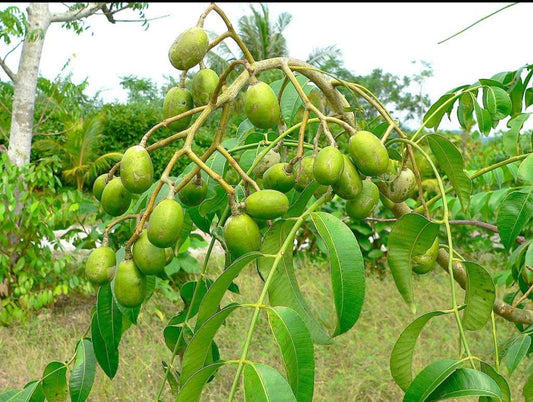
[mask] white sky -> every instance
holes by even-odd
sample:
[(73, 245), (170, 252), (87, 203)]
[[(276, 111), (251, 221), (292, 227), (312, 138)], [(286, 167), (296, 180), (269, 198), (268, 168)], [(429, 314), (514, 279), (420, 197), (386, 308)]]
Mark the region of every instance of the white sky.
[[(335, 45), (342, 50), (346, 67), (357, 74), (366, 74), (376, 67), (399, 76), (415, 74), (420, 71), (420, 63), (412, 64), (414, 60), (430, 62), (435, 73), (425, 84), (423, 89), (434, 102), (445, 92), (460, 85), (473, 83), (480, 78), (488, 78), (498, 72), (517, 69), (527, 63), (533, 63), (531, 37), (532, 3), (519, 3), (491, 17), (444, 44), (438, 42), (465, 28), (479, 19), (510, 3), (282, 3), (267, 3), (273, 20), (283, 11), (292, 15), (292, 21), (284, 32), (291, 57), (305, 60), (314, 48)], [(54, 24), (47, 33), (40, 73), (49, 79), (55, 77), (70, 56), (72, 60), (68, 68), (73, 74), (76, 83), (88, 77), (90, 94), (100, 91), (105, 101), (124, 100), (126, 95), (120, 86), (120, 76), (132, 75), (152, 79), (159, 84), (165, 81), (164, 76), (179, 76), (180, 72), (172, 67), (168, 60), (168, 49), (175, 38), (184, 30), (196, 24), (199, 16), (208, 7), (207, 3), (151, 3), (146, 13), (149, 18), (169, 15), (151, 22), (148, 30), (144, 31), (138, 23), (125, 23), (109, 24), (103, 16), (94, 16), (89, 21), (91, 29), (78, 36)], [(236, 28), (239, 16), (250, 13), (250, 3), (219, 3)], [(206, 20), (204, 28), (220, 33), (224, 32), (221, 19), (213, 12)], [(12, 70), (16, 71), (17, 52), (6, 59)], [(0, 44), (0, 57), (6, 53)], [(5, 80), (6, 76), (0, 71), (0, 78)], [(28, 3), (17, 3), (22, 8)]]

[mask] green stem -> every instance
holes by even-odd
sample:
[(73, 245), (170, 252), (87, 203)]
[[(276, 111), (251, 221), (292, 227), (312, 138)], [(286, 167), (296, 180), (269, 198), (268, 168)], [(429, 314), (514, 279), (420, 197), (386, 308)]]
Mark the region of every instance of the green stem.
[(491, 321), (492, 335), (494, 347), (495, 365), (495, 369), (498, 373), (500, 371), (498, 342), (497, 339), (497, 331), (494, 311), (491, 311)]

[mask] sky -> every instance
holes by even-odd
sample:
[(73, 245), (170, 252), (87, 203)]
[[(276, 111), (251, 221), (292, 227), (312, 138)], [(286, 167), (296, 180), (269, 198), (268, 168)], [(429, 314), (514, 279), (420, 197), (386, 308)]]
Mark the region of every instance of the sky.
[[(375, 67), (399, 76), (416, 74), (421, 71), (421, 61), (430, 63), (433, 70), (433, 76), (427, 79), (422, 88), (433, 102), (447, 91), (460, 85), (473, 83), (480, 78), (489, 78), (497, 72), (515, 70), (528, 63), (532, 63), (530, 22), (533, 15), (533, 3), (519, 3), (485, 20), (463, 33), (443, 43), (439, 42), (464, 29), (478, 20), (511, 3), (339, 3), (303, 3), (277, 2), (268, 4), (273, 21), (282, 11), (291, 14), (293, 19), (284, 32), (291, 57), (305, 60), (314, 49), (334, 45), (341, 49), (346, 68), (360, 75), (369, 74)], [(176, 37), (184, 30), (195, 25), (200, 15), (210, 3), (151, 3), (145, 15), (154, 19), (146, 31), (140, 23), (130, 22), (111, 24), (102, 16), (94, 16), (88, 20), (90, 29), (78, 36), (54, 23), (47, 33), (40, 70), (43, 76), (53, 79), (70, 59), (66, 72), (72, 72), (75, 83), (88, 77), (90, 95), (98, 92), (105, 101), (124, 101), (127, 95), (120, 87), (120, 77), (130, 75), (150, 79), (159, 84), (166, 82), (166, 76), (179, 77), (180, 72), (172, 67), (168, 59), (168, 49)], [(239, 16), (250, 14), (250, 4), (259, 7), (258, 3), (224, 3), (218, 3), (236, 28)], [(213, 13), (207, 17), (204, 28), (220, 33), (224, 32), (224, 26), (219, 16)], [(16, 51), (7, 58), (7, 62), (15, 72), (18, 56)], [(0, 57), (6, 54), (1, 44)], [(4, 73), (0, 72), (0, 79), (7, 79)], [(28, 3), (15, 3), (22, 8)], [(60, 7), (59, 2), (50, 7)]]

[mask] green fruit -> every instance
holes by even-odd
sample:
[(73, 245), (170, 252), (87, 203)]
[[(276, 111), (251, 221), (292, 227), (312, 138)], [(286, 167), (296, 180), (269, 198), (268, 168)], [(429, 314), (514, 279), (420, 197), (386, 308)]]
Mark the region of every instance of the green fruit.
[(101, 204), (105, 212), (112, 216), (119, 216), (127, 211), (131, 203), (131, 194), (124, 186), (120, 177), (114, 177), (105, 187), (102, 193), (101, 200)]
[(169, 60), (174, 67), (180, 70), (187, 70), (196, 65), (204, 58), (207, 52), (209, 44), (209, 39), (205, 30), (198, 27), (192, 27), (181, 33), (172, 44), (169, 50)]
[[(257, 164), (253, 170), (254, 175), (258, 178), (262, 179), (265, 171), (274, 165), (281, 162), (281, 157), (279, 153), (271, 148), (262, 158), (262, 159), (257, 162)], [(255, 164), (255, 159), (254, 162)]]
[(286, 195), (280, 191), (269, 189), (264, 189), (251, 194), (245, 199), (245, 210), (248, 215), (255, 219), (262, 219), (266, 220), (271, 219), (275, 219), (284, 215), (287, 211), (289, 207), (289, 201)]
[(102, 193), (106, 185), (106, 177), (109, 175), (106, 173), (97, 177), (94, 182), (92, 190), (93, 194), (98, 201), (102, 201), (101, 200)]
[(257, 223), (248, 215), (242, 212), (242, 214), (230, 216), (226, 221), (223, 228), (223, 234), (227, 248), (235, 259), (246, 253), (253, 251), (258, 251), (260, 247), (261, 235)]
[(198, 205), (203, 202), (206, 197), (208, 189), (207, 182), (200, 179), (199, 183), (195, 178), (188, 183), (178, 192), (178, 196), (182, 203), (188, 206), (192, 207)]
[(155, 275), (163, 271), (164, 267), (166, 264), (166, 256), (165, 249), (153, 245), (149, 240), (145, 229), (134, 244), (132, 250), (133, 260), (138, 269), (145, 275)]
[(290, 191), (294, 186), (296, 178), (296, 174), (293, 167), (290, 173), (286, 170), (289, 165), (288, 163), (281, 163), (281, 162), (273, 165), (266, 170), (263, 175), (263, 185), (265, 189), (271, 189), (280, 191), (286, 193)]
[[(167, 93), (164, 99), (163, 106), (163, 118), (167, 119), (188, 111), (192, 109), (194, 105), (193, 102), (193, 98), (191, 93), (187, 88), (172, 87)], [(192, 118), (192, 114), (171, 123), (167, 126), (172, 130), (177, 131), (181, 131), (189, 127)]]
[(357, 194), (355, 198), (347, 200), (346, 205), (346, 211), (348, 216), (356, 220), (361, 220), (370, 216), (379, 202), (379, 191), (377, 186), (372, 182), (368, 180), (363, 180), (361, 191)]
[(175, 255), (174, 254), (174, 250), (172, 247), (168, 247), (164, 249), (165, 255), (165, 265), (167, 265), (171, 263)]
[(151, 214), (148, 223), (147, 235), (150, 242), (154, 245), (160, 248), (173, 247), (176, 243), (182, 229), (184, 218), (184, 214), (182, 206), (176, 200), (170, 199), (164, 199), (157, 204)]
[(205, 68), (195, 74), (192, 80), (191, 90), (194, 103), (197, 106), (202, 106), (208, 104), (219, 82), (219, 78), (215, 71)]
[(249, 86), (246, 92), (244, 103), (244, 110), (246, 115), (253, 125), (259, 128), (266, 129), (271, 128), (277, 124), (280, 114), (280, 109), (276, 95), (272, 89), (267, 83), (260, 81)]
[(229, 166), (228, 166), (224, 173), (223, 177), (226, 182), (231, 185), (236, 185), (240, 182), (241, 178), (237, 171), (233, 168)]
[(316, 180), (321, 184), (326, 185), (330, 185), (334, 183), (339, 179), (344, 167), (344, 163), (343, 154), (334, 146), (327, 146), (318, 152), (315, 158), (313, 169), (313, 174)]
[(122, 306), (132, 308), (141, 305), (146, 296), (146, 277), (136, 266), (133, 260), (123, 260), (117, 267), (114, 282), (114, 293), (117, 300)]
[(357, 168), (363, 175), (372, 176), (377, 176), (386, 171), (389, 163), (389, 158), (387, 150), (379, 138), (369, 131), (358, 131), (349, 139), (349, 152), (352, 159)]
[(98, 285), (102, 285), (110, 282), (113, 276), (116, 264), (116, 256), (114, 251), (109, 247), (103, 246), (93, 250), (88, 257), (85, 268), (85, 273), (88, 280), (92, 283)]
[(429, 272), (433, 270), (435, 266), (436, 261), (439, 251), (439, 241), (437, 236), (432, 245), (425, 253), (420, 255), (416, 255), (412, 257), (412, 269), (414, 273), (420, 274), (424, 274)]
[(404, 168), (396, 178), (390, 182), (380, 182), (377, 184), (381, 192), (394, 203), (399, 203), (403, 202), (414, 195), (418, 188), (415, 175), (409, 168)]
[(360, 192), (362, 188), (362, 181), (360, 175), (348, 156), (343, 155), (344, 163), (344, 167), (339, 179), (331, 185), (335, 194), (342, 198), (347, 200), (355, 198)]
[(295, 165), (296, 181), (294, 185), (294, 189), (298, 192), (302, 191), (314, 180), (315, 180), (313, 172), (314, 163), (315, 157), (311, 156), (304, 156), (299, 163), (300, 164)]
[(153, 182), (154, 176), (154, 170), (152, 161), (150, 156), (146, 149), (138, 144), (127, 149), (122, 158), (120, 165), (120, 175), (123, 185), (130, 193), (141, 194), (150, 188)]

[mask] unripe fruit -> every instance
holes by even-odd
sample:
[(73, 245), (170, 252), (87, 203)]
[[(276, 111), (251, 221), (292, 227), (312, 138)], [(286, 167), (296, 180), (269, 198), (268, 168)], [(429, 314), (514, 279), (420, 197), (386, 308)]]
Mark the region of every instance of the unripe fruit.
[(192, 80), (192, 85), (191, 90), (194, 103), (197, 106), (202, 106), (208, 104), (219, 82), (219, 78), (215, 71), (205, 68), (195, 74)]
[[(194, 105), (191, 92), (187, 88), (171, 87), (164, 98), (163, 107), (163, 118), (166, 119), (176, 116), (192, 109)], [(193, 115), (188, 116), (180, 119), (169, 124), (167, 128), (177, 131), (181, 131), (189, 127)]]
[(231, 167), (227, 167), (227, 168), (224, 173), (223, 177), (226, 182), (231, 185), (237, 185), (241, 179), (240, 175), (238, 173), (235, 169)]
[(439, 250), (439, 241), (437, 237), (430, 248), (422, 255), (417, 255), (412, 257), (412, 269), (414, 273), (420, 274), (424, 274), (429, 272), (434, 269)]
[(362, 188), (355, 198), (351, 199), (346, 202), (346, 211), (348, 216), (356, 220), (361, 220), (370, 216), (379, 202), (379, 191), (377, 186), (372, 182), (368, 180), (364, 180), (362, 183)]
[(180, 70), (186, 70), (198, 64), (205, 56), (207, 52), (209, 44), (209, 39), (205, 30), (199, 27), (192, 27), (181, 33), (172, 44), (169, 50), (169, 60), (174, 67)]
[(291, 173), (288, 173), (286, 169), (289, 165), (288, 163), (282, 163), (280, 162), (270, 167), (264, 172), (263, 177), (263, 185), (265, 189), (271, 189), (279, 191), (286, 193), (290, 191), (294, 186), (296, 178), (296, 173), (293, 167)]
[(232, 256), (236, 258), (248, 252), (254, 251), (258, 251), (260, 247), (261, 235), (257, 223), (248, 215), (244, 213), (237, 215), (231, 215), (226, 221), (223, 228), (223, 233), (226, 245)]
[(304, 156), (299, 163), (300, 164), (295, 165), (296, 181), (294, 185), (294, 189), (298, 192), (303, 191), (314, 179), (313, 171), (314, 161), (315, 157), (311, 156)]
[(182, 228), (184, 219), (184, 214), (182, 206), (175, 200), (171, 199), (164, 199), (158, 203), (151, 213), (148, 223), (147, 235), (150, 242), (154, 245), (160, 248), (173, 247), (176, 243)]
[(101, 175), (96, 178), (93, 184), (92, 190), (93, 194), (98, 201), (101, 201), (101, 196), (106, 184), (105, 182), (106, 178), (109, 175), (106, 173)]
[(264, 189), (251, 194), (245, 199), (245, 210), (248, 215), (255, 219), (262, 219), (266, 220), (271, 219), (275, 219), (284, 215), (287, 211), (289, 207), (289, 201), (286, 195), (280, 191), (269, 189)]
[(134, 244), (132, 250), (133, 261), (139, 270), (146, 275), (155, 275), (163, 271), (164, 267), (166, 264), (166, 249), (160, 248), (154, 245), (149, 240), (145, 229)]
[(114, 284), (114, 293), (117, 300), (122, 306), (132, 308), (141, 305), (146, 296), (146, 277), (136, 266), (133, 260), (124, 260), (119, 264), (115, 275)]
[(171, 263), (175, 255), (174, 254), (174, 250), (172, 247), (168, 247), (164, 249), (165, 255), (165, 265), (167, 265)]
[(343, 155), (344, 163), (344, 167), (339, 179), (331, 185), (335, 194), (342, 198), (347, 200), (355, 198), (360, 192), (362, 188), (362, 181), (360, 175), (348, 156)]
[(414, 195), (418, 189), (415, 174), (408, 168), (404, 168), (396, 178), (391, 182), (379, 182), (378, 187), (383, 194), (394, 203), (399, 203), (403, 202)]
[(281, 157), (279, 153), (271, 148), (257, 164), (253, 171), (254, 174), (257, 178), (262, 179), (265, 171), (269, 168), (281, 161)]
[(201, 180), (198, 183), (195, 178), (188, 183), (178, 192), (178, 196), (182, 203), (188, 206), (192, 207), (198, 205), (203, 202), (206, 197), (208, 189), (206, 181)]
[(153, 182), (154, 174), (153, 164), (150, 156), (146, 149), (138, 144), (127, 149), (122, 158), (120, 165), (120, 177), (125, 188), (131, 193), (140, 194), (149, 189)]
[(316, 156), (313, 167), (313, 174), (316, 180), (321, 184), (326, 185), (330, 185), (334, 183), (339, 179), (344, 167), (344, 163), (343, 154), (334, 146), (327, 146), (319, 151)]
[(265, 129), (272, 128), (278, 121), (280, 114), (280, 109), (276, 95), (272, 89), (267, 83), (259, 81), (259, 82), (250, 85), (246, 92), (244, 103), (244, 110), (246, 115), (253, 125), (259, 128)]
[(85, 268), (85, 273), (88, 280), (93, 284), (100, 285), (110, 282), (113, 276), (116, 264), (116, 256), (114, 251), (109, 247), (103, 246), (93, 250), (88, 257)]
[(120, 177), (114, 177), (105, 187), (102, 193), (101, 200), (101, 204), (105, 212), (112, 216), (119, 216), (127, 211), (131, 203), (131, 194), (124, 186)]
[(363, 174), (369, 176), (376, 176), (386, 171), (389, 163), (389, 158), (387, 150), (378, 137), (368, 131), (358, 131), (349, 139), (349, 152), (352, 159), (358, 170)]

